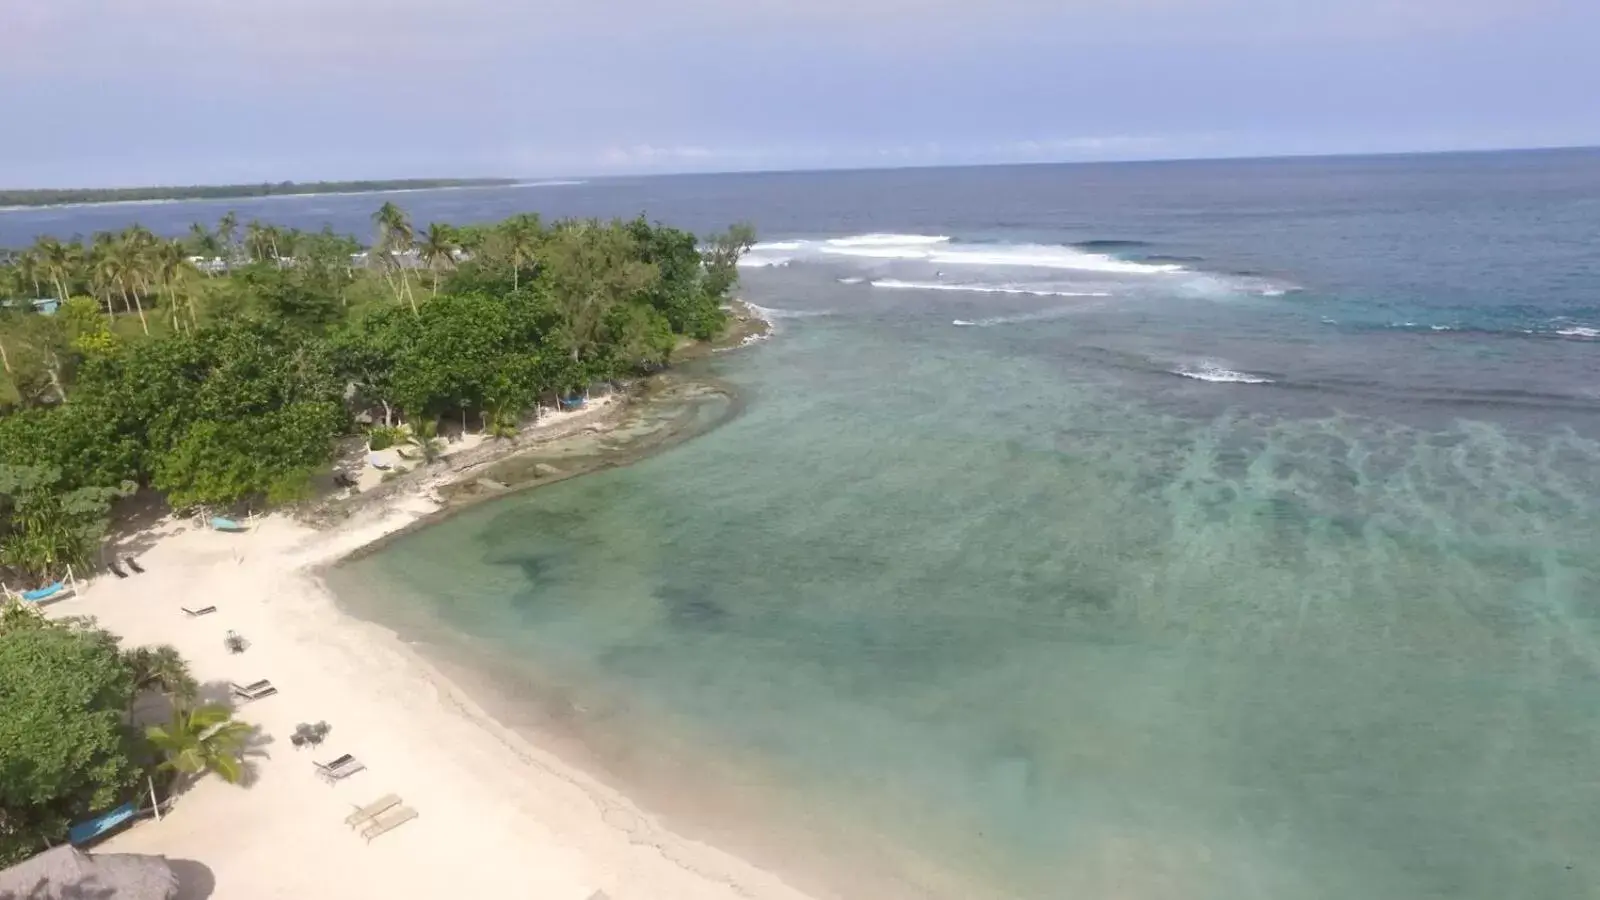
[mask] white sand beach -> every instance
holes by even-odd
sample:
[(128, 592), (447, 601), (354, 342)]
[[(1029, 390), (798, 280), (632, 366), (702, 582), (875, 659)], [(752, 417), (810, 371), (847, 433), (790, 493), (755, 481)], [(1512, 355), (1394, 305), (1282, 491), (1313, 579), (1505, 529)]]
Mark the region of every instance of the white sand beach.
[[(614, 790), (497, 725), (391, 632), (341, 613), (312, 571), (437, 509), (426, 483), (392, 495), (334, 529), (319, 531), (281, 515), (267, 516), (249, 532), (232, 535), (169, 519), (139, 560), (146, 572), (123, 579), (99, 577), (80, 594), (50, 607), (52, 616), (88, 615), (132, 645), (170, 642), (187, 658), (207, 693), (226, 692), (226, 683), (270, 679), (278, 694), (240, 706), (238, 717), (259, 726), (261, 741), (250, 786), (234, 786), (208, 776), (180, 795), (162, 821), (146, 820), (96, 847), (99, 851), (158, 854), (209, 868), (214, 885), (188, 888), (188, 897), (251, 898), (462, 897), (639, 900), (682, 898), (767, 898), (797, 900), (803, 896), (775, 876), (714, 848), (674, 834)], [(350, 811), (393, 792), (421, 816), (367, 844), (343, 822)], [(367, 768), (331, 786), (317, 776), (312, 763), (349, 753)], [(298, 750), (288, 741), (297, 723), (327, 721), (333, 728), (320, 748)], [(245, 653), (230, 653), (223, 640), (231, 629), (250, 642)], [(215, 613), (191, 618), (180, 610), (215, 605)]]

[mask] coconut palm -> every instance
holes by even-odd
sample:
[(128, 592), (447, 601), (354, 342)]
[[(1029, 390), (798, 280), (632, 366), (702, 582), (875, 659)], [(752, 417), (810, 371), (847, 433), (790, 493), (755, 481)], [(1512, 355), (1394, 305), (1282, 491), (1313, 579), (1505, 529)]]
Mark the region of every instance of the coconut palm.
[(501, 225), (494, 239), (500, 254), (504, 256), (512, 269), (514, 290), (519, 289), (519, 277), (522, 266), (533, 259), (533, 255), (541, 234), (541, 223), (537, 214), (513, 216)]
[(64, 300), (69, 296), (70, 285), (74, 279), (76, 265), (75, 256), (72, 248), (53, 237), (45, 236), (36, 241), (35, 247), (41, 270), (55, 289), (57, 298)]
[(139, 291), (145, 280), (146, 264), (145, 253), (137, 238), (126, 237), (112, 246), (104, 261), (106, 275), (118, 288), (123, 298), (125, 310), (131, 306), (135, 307), (144, 333), (149, 334), (148, 323)]
[(414, 229), (408, 215), (397, 205), (389, 200), (371, 216), (377, 228), (377, 238), (371, 253), (377, 258), (398, 301), (403, 295), (409, 299), (414, 315), (417, 311), (415, 300), (411, 295), (410, 281), (401, 264), (402, 257), (411, 251), (415, 238)]
[[(219, 237), (207, 229), (203, 224), (196, 222), (191, 225), (189, 237), (190, 247), (196, 255), (202, 256), (209, 260), (222, 257), (223, 253), (222, 243)], [(208, 267), (207, 272), (214, 274), (214, 268)]]
[(455, 255), (457, 245), (454, 229), (447, 225), (432, 222), (423, 235), (418, 249), (420, 261), (433, 272), (432, 292), (436, 297), (441, 276), (441, 271), (454, 268), (456, 264)]
[(373, 214), (372, 219), (378, 230), (375, 248), (386, 250), (393, 253), (402, 253), (411, 249), (415, 238), (414, 228), (407, 213), (393, 201), (388, 201)]
[(165, 726), (151, 726), (146, 729), (146, 738), (166, 757), (160, 767), (195, 777), (212, 771), (228, 783), (238, 783), (244, 776), (243, 756), (253, 727), (244, 722), (233, 720), (231, 709), (219, 703), (193, 707), (179, 706), (174, 709), (171, 721)]
[(236, 240), (238, 225), (237, 215), (230, 210), (218, 220), (217, 235), (221, 243), (225, 262), (230, 268), (235, 254)]
[(182, 244), (176, 241), (158, 243), (152, 254), (156, 279), (167, 296), (174, 328), (179, 328), (179, 311), (187, 305), (191, 325), (198, 325), (193, 302), (194, 291), (191, 279), (198, 273), (186, 255)]
[(198, 684), (191, 674), (187, 664), (175, 648), (169, 644), (150, 647), (140, 647), (122, 652), (124, 663), (132, 673), (136, 691), (157, 689), (184, 703), (192, 702), (198, 691)]
[(38, 254), (32, 250), (27, 250), (16, 255), (14, 263), (19, 279), (32, 285), (33, 290), (31, 298), (40, 298), (40, 280), (41, 272)]

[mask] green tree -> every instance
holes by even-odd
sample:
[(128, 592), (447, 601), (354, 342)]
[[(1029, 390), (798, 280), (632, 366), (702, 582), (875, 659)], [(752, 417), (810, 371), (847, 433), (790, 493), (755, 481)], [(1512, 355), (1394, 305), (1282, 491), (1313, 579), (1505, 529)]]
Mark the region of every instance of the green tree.
[(410, 291), (409, 280), (405, 267), (405, 262), (412, 250), (415, 242), (414, 229), (407, 213), (395, 203), (388, 201), (373, 214), (372, 218), (377, 230), (377, 239), (371, 251), (391, 285), (397, 302), (403, 298), (409, 299), (413, 313), (417, 311), (415, 300)]
[(159, 645), (134, 648), (123, 652), (123, 660), (131, 675), (135, 692), (155, 689), (185, 703), (191, 703), (198, 694), (198, 684), (191, 673), (187, 663), (172, 645)]
[(542, 255), (542, 279), (549, 285), (552, 296), (562, 311), (571, 340), (571, 353), (575, 361), (581, 361), (599, 342), (608, 313), (617, 304), (648, 295), (659, 281), (660, 273), (654, 264), (643, 261), (632, 236), (620, 225), (602, 225), (596, 222), (572, 222), (554, 229), (545, 242)]
[(41, 848), (44, 841), (60, 841), (73, 821), (115, 805), (135, 791), (141, 775), (124, 718), (133, 689), (132, 677), (117, 652), (114, 640), (105, 634), (48, 624), (15, 627), (23, 620), (9, 614), (2, 620), (10, 626), (0, 632), (0, 865), (12, 864)]
[(218, 703), (193, 707), (180, 705), (174, 709), (171, 720), (165, 725), (147, 727), (145, 734), (147, 739), (164, 757), (161, 767), (195, 779), (211, 771), (230, 784), (238, 784), (244, 777), (243, 757), (254, 727), (233, 718), (231, 709)]
[(95, 550), (107, 524), (107, 514), (112, 500), (131, 492), (131, 485), (116, 488), (94, 487), (63, 489), (60, 470), (53, 467), (0, 465), (0, 564), (40, 580), (64, 576), (69, 565), (84, 569), (94, 558)]
[(435, 223), (429, 225), (421, 240), (418, 248), (420, 261), (433, 273), (432, 294), (437, 297), (441, 271), (455, 268), (457, 244), (453, 229), (447, 225)]

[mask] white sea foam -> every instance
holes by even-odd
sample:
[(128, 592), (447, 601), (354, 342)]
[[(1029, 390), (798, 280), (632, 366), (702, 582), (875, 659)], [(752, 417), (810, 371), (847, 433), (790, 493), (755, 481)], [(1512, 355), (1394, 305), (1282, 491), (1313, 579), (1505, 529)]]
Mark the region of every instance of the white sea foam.
[(1127, 275), (1159, 275), (1186, 271), (1178, 264), (1149, 264), (1121, 260), (1107, 255), (1087, 252), (1068, 247), (1031, 244), (1014, 245), (989, 245), (970, 247), (952, 247), (932, 252), (926, 256), (929, 262), (940, 265), (1009, 267), (1055, 269)]
[(745, 301), (745, 305), (747, 306), (770, 325), (774, 324), (778, 320), (816, 317), (832, 315), (832, 310), (793, 310), (765, 307)]
[(777, 256), (757, 254), (752, 250), (739, 259), (738, 266), (744, 268), (762, 268), (787, 266), (794, 260), (790, 256)]
[(1189, 271), (1181, 265), (1173, 263), (1141, 263), (1063, 245), (1025, 244), (962, 244), (945, 235), (896, 234), (875, 233), (820, 240), (782, 240), (755, 244), (740, 262), (746, 267), (765, 267), (809, 259), (848, 258), (887, 261), (919, 261), (938, 266), (1024, 268), (1090, 272), (1127, 276), (1157, 276)]
[(838, 283), (846, 285), (855, 285), (863, 283), (866, 279), (856, 276), (844, 277), (838, 279)]
[(1171, 370), (1172, 374), (1203, 381), (1217, 383), (1266, 384), (1274, 383), (1272, 378), (1231, 370), (1209, 361), (1205, 361), (1193, 366), (1186, 366)]
[(848, 237), (830, 239), (825, 242), (828, 246), (839, 248), (850, 247), (893, 246), (911, 246), (932, 245), (951, 242), (951, 237), (945, 236), (905, 234), (873, 233)]
[(973, 326), (978, 323), (972, 321), (959, 319), (952, 320), (952, 325), (960, 327)]
[(887, 289), (943, 291), (1070, 297), (1107, 297), (1111, 294), (1104, 292), (1065, 291), (1011, 284), (978, 284), (966, 283), (909, 281), (894, 279), (881, 279), (870, 282), (872, 287)]
[(1568, 337), (1575, 337), (1591, 339), (1600, 338), (1600, 329), (1582, 326), (1575, 326), (1570, 328), (1558, 329), (1555, 334)]

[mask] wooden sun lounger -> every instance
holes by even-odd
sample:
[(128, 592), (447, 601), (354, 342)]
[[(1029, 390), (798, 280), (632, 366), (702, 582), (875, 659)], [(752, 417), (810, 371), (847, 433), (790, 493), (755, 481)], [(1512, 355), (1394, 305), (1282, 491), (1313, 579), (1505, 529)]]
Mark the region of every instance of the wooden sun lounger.
[(401, 806), (402, 800), (397, 794), (391, 793), (363, 807), (358, 808), (346, 817), (345, 824), (353, 828), (361, 826), (394, 808)]
[(216, 612), (217, 608), (214, 604), (198, 609), (194, 609), (187, 607), (180, 607), (184, 613), (190, 617), (197, 617)]
[(235, 684), (231, 684), (233, 694), (248, 701), (253, 701), (274, 695), (278, 692), (276, 687), (272, 686), (269, 681), (264, 680), (248, 686), (242, 686)]
[(414, 809), (403, 806), (397, 806), (378, 818), (372, 820), (363, 828), (361, 835), (369, 844), (374, 839), (418, 817), (419, 813)]

